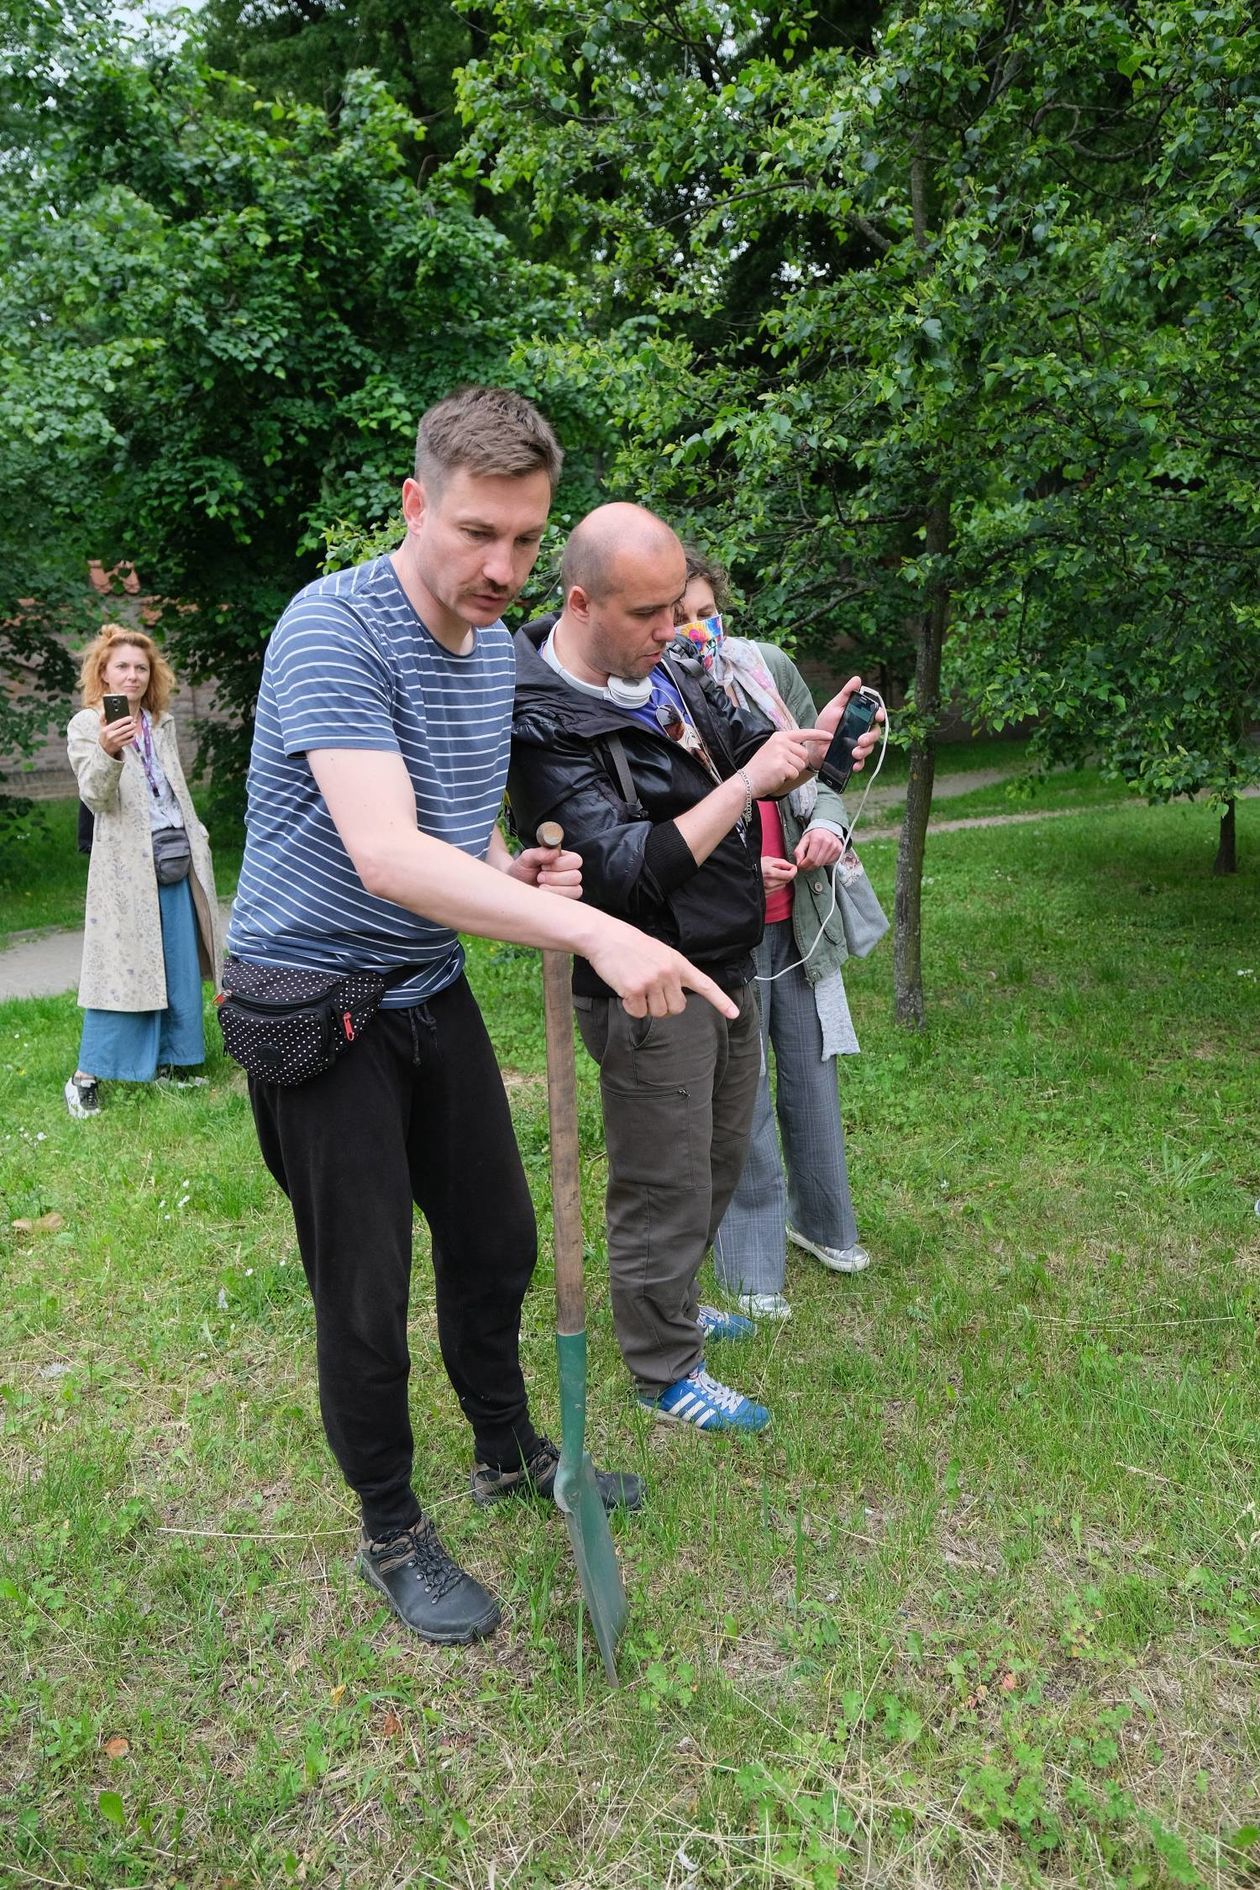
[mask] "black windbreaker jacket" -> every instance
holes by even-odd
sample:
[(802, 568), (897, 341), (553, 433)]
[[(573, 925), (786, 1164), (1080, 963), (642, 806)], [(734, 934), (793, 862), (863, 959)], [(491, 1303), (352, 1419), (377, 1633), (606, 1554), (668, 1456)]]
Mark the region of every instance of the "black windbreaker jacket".
[[(526, 627), (516, 635), (517, 679), (508, 790), (513, 821), (524, 843), (532, 846), (539, 823), (554, 819), (564, 828), (565, 844), (582, 855), (584, 899), (669, 943), (730, 990), (752, 978), (751, 952), (762, 936), (765, 903), (760, 868), (760, 826), (755, 807), (749, 830), (737, 824), (698, 867), (673, 818), (698, 803), (715, 785), (702, 763), (667, 736), (646, 727), (612, 703), (575, 691), (537, 654), (555, 618), (545, 617)], [(727, 779), (769, 738), (772, 726), (756, 712), (736, 709), (693, 658), (672, 650), (663, 659), (720, 774)], [(585, 960), (575, 962), (574, 989), (585, 995), (612, 996)], [(636, 799), (625, 800), (607, 738), (619, 735)]]

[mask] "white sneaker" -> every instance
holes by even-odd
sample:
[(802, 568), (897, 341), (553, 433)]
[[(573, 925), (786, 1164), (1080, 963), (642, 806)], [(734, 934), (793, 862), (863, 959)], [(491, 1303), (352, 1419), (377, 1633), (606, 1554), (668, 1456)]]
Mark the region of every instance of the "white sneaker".
[(815, 1255), (826, 1268), (843, 1273), (856, 1273), (866, 1269), (870, 1263), (870, 1254), (858, 1244), (842, 1249), (836, 1249), (811, 1241), (789, 1226), (786, 1231), (788, 1240), (794, 1245)]
[(101, 1113), (96, 1078), (75, 1073), (67, 1082), (63, 1093), (70, 1116), (75, 1119), (86, 1119)]
[(738, 1303), (740, 1310), (751, 1318), (785, 1322), (791, 1315), (791, 1305), (783, 1295), (775, 1293), (752, 1293), (739, 1296)]

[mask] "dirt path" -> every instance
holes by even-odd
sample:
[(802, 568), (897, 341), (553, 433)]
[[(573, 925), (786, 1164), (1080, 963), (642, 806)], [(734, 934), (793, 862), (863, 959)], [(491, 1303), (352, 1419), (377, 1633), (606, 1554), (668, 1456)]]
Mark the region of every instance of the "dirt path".
[[(1013, 777), (1009, 769), (988, 768), (941, 776), (934, 783), (933, 802), (956, 797), (980, 788), (996, 785)], [(883, 785), (877, 780), (866, 799), (862, 819), (864, 823), (873, 815), (905, 801), (906, 787), (904, 781)], [(855, 810), (861, 797), (861, 778), (856, 776), (845, 793), (851, 810)]]
[[(1092, 803), (1087, 806), (975, 816), (943, 821), (929, 819), (929, 832), (933, 834), (1081, 816), (1090, 813), (1110, 813), (1132, 806), (1132, 802), (1127, 800), (1105, 803)], [(858, 847), (899, 839), (900, 826), (864, 831), (859, 827), (855, 832)]]

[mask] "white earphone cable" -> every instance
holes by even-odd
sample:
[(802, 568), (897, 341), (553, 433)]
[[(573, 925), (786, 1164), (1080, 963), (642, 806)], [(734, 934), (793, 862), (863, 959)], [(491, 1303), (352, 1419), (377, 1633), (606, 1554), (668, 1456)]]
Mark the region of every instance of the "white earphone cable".
[[(796, 961), (771, 974), (755, 974), (755, 982), (772, 982), (792, 971), (802, 967), (812, 956), (821, 940), (838, 904), (838, 886), (837, 875), (843, 863), (844, 853), (848, 850), (871, 788), (881, 769), (886, 755), (889, 733), (886, 706), (878, 691), (872, 689), (868, 692), (875, 696), (880, 708), (884, 711), (883, 738), (877, 762), (865, 784), (864, 790), (850, 822), (840, 858), (829, 869), (832, 896), (830, 907), (820, 923), (817, 935), (808, 952)], [(796, 878), (790, 884), (796, 885)]]

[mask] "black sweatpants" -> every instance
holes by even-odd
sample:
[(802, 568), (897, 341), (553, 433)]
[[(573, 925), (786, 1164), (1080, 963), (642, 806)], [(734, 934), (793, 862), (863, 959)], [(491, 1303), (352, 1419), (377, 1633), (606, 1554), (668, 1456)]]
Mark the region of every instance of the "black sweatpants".
[(520, 1309), (537, 1259), (535, 1220), (499, 1071), (476, 1001), (463, 976), (422, 1006), (380, 1011), (332, 1069), (298, 1086), (281, 1086), (251, 1079), (250, 1093), (263, 1159), (293, 1206), (298, 1242), (315, 1307), (320, 1405), (328, 1441), (375, 1538), (393, 1535), (416, 1519), (420, 1507), (411, 1485), (413, 1441), (408, 1409), (407, 1319), (412, 1251), (412, 1202), (421, 1208), (432, 1234), (439, 1341), (446, 1370), (473, 1430), (477, 1460), (513, 1469), (536, 1443), (519, 1358)]

